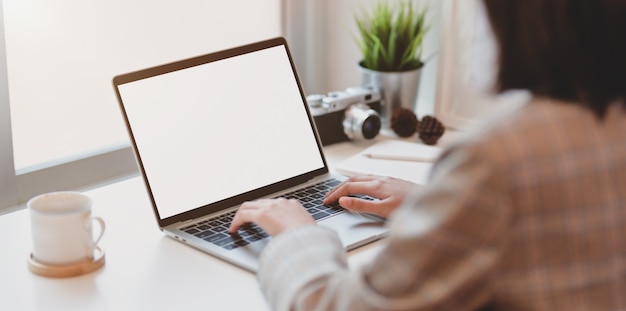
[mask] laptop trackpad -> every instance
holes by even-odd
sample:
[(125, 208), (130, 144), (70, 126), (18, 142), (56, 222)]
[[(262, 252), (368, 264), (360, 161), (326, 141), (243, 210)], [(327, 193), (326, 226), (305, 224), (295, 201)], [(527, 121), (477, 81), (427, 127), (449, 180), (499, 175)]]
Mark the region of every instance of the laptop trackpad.
[(345, 212), (326, 219), (324, 219), (318, 222), (319, 224), (335, 230), (338, 234), (343, 246), (348, 250), (377, 240), (385, 236), (388, 231), (385, 222), (371, 217), (357, 215)]

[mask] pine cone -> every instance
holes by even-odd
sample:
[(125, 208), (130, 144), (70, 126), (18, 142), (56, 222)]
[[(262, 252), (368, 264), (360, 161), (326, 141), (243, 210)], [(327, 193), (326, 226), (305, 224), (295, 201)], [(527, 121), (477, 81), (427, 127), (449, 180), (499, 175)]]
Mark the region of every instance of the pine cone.
[(417, 117), (414, 112), (408, 109), (404, 108), (398, 108), (392, 115), (391, 123), (391, 127), (398, 136), (403, 137), (409, 137), (413, 135), (417, 130), (418, 121)]
[(417, 130), (419, 138), (427, 145), (434, 145), (443, 134), (445, 129), (442, 123), (434, 117), (430, 116), (424, 116), (417, 126)]

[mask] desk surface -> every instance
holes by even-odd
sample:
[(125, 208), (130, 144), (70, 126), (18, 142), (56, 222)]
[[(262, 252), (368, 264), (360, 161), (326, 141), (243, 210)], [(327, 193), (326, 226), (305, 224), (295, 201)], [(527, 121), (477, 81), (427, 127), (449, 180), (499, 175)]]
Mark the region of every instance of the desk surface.
[[(20, 210), (0, 217), (0, 309), (5, 310), (162, 310), (166, 309), (203, 306), (211, 310), (269, 310), (256, 281), (255, 275), (167, 237), (158, 229), (146, 191), (139, 177), (134, 177), (83, 192), (94, 199), (93, 214), (103, 217), (107, 227), (103, 238), (100, 243), (106, 254), (106, 264), (102, 269), (83, 276), (61, 279), (43, 277), (32, 274), (27, 267), (27, 260), (32, 246), (28, 211)], [(356, 144), (351, 142), (332, 145), (324, 149), (332, 170), (333, 165), (369, 146), (372, 142)], [(378, 245), (374, 243), (350, 252), (349, 259), (352, 267), (356, 267), (376, 251)]]

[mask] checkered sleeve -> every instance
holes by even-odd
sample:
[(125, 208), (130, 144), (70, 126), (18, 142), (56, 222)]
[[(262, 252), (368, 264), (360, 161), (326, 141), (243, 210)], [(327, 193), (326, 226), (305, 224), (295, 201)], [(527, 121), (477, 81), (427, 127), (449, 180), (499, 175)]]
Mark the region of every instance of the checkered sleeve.
[(347, 265), (345, 255), (337, 237), (332, 231), (313, 225), (293, 230), (275, 238), (264, 252), (258, 276), (263, 290), (272, 308), (278, 310), (468, 310), (484, 302), (490, 296), (486, 280), (498, 256), (508, 218), (506, 203), (500, 194), (505, 185), (501, 180), (501, 175), (496, 173), (498, 165), (476, 149), (470, 148), (450, 149), (435, 167), (431, 186), (407, 199), (390, 220), (391, 234), (374, 260), (360, 271), (350, 270)]

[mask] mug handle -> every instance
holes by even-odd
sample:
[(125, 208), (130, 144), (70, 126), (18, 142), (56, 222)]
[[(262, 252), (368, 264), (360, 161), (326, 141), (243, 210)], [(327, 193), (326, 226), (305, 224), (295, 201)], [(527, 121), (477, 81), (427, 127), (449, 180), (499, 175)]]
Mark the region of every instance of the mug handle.
[(92, 242), (92, 249), (95, 250), (97, 244), (103, 236), (106, 227), (105, 224), (104, 220), (101, 217), (97, 216), (91, 216), (93, 217), (89, 217), (88, 221), (90, 221), (94, 220), (98, 222), (100, 226), (100, 233), (96, 239)]

